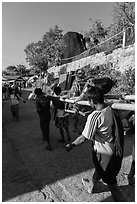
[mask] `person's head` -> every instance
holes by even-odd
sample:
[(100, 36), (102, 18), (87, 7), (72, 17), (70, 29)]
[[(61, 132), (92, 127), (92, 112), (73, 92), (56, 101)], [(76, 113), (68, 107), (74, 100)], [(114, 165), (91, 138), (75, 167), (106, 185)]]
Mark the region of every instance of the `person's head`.
[(90, 86), (92, 87), (88, 88), (87, 92), (87, 96), (88, 100), (89, 101), (91, 105), (103, 104), (104, 102), (104, 96), (102, 88), (98, 86)]
[(85, 77), (85, 71), (82, 69), (78, 69), (76, 72), (76, 74), (77, 78), (82, 79)]
[(60, 95), (61, 91), (61, 88), (58, 86), (57, 85), (54, 89), (54, 93), (57, 95)]
[(39, 96), (39, 95), (43, 94), (42, 89), (40, 88), (36, 88), (34, 92), (35, 94), (35, 95)]

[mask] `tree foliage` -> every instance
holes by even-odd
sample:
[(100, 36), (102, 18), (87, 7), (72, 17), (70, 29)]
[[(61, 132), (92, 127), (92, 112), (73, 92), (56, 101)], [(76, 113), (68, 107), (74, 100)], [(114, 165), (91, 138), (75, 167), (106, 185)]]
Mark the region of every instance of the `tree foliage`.
[(26, 66), (22, 64), (18, 64), (20, 65), (13, 66), (9, 66), (4, 70), (2, 72), (3, 75), (16, 75), (25, 76), (26, 74)]
[(95, 78), (104, 77), (104, 76), (108, 76), (114, 81), (116, 81), (115, 85), (109, 93), (110, 94), (135, 94), (135, 69), (131, 68), (130, 68), (122, 73), (120, 72), (122, 71), (116, 70), (113, 66), (113, 64), (109, 63), (107, 64), (103, 64), (99, 66), (95, 67), (94, 71), (96, 74), (95, 73)]
[(26, 66), (22, 65), (24, 64), (20, 64), (18, 65), (17, 66), (17, 71), (20, 76), (25, 76), (26, 74)]
[(57, 25), (53, 28), (54, 29), (50, 28), (49, 32), (47, 32), (43, 35), (42, 40), (35, 43), (34, 42), (30, 44), (26, 47), (25, 52), (27, 57), (26, 59), (30, 66), (34, 67), (37, 70), (45, 71), (50, 67), (54, 65), (58, 58), (60, 58), (61, 55), (63, 50), (62, 39), (63, 35), (62, 32), (63, 32)]
[(39, 41), (35, 43), (34, 42), (30, 44), (26, 47), (25, 52), (27, 57), (26, 60), (29, 64), (32, 67), (36, 69), (46, 70), (47, 68), (47, 59), (45, 53), (43, 53), (43, 48), (44, 46), (42, 41)]
[[(100, 43), (99, 44), (95, 49), (93, 49), (91, 53), (94, 54), (98, 53), (99, 52), (105, 51), (106, 53), (110, 53), (115, 49), (121, 46), (122, 45), (123, 37), (123, 32), (125, 28), (126, 30), (126, 45), (133, 44), (135, 41), (135, 26), (134, 28), (135, 22), (135, 2), (117, 2), (114, 7), (113, 10), (113, 23), (106, 28), (101, 21), (102, 20), (98, 20), (98, 19), (94, 21), (91, 19), (92, 24), (91, 28), (89, 32), (86, 32), (86, 35), (91, 37), (91, 39), (98, 39)], [(93, 42), (91, 48), (96, 46), (94, 45)], [(110, 38), (114, 36), (116, 37), (112, 38)], [(109, 40), (107, 42), (107, 39), (111, 39)], [(102, 42), (106, 41), (105, 42), (105, 43)]]
[(114, 12), (113, 19), (114, 17), (114, 22), (118, 24), (116, 25), (122, 27), (126, 27), (133, 26), (134, 28), (135, 22), (135, 2), (121, 2), (123, 3), (117, 2), (113, 12)]
[(17, 67), (15, 66), (8, 66), (4, 71), (5, 75), (16, 75), (17, 71)]
[(89, 32), (89, 35), (90, 37), (100, 39), (105, 38), (105, 36), (106, 36), (108, 31), (107, 30), (103, 24), (100, 19), (98, 19), (94, 21), (93, 21), (90, 19), (92, 23), (92, 26)]
[[(135, 2), (117, 2), (113, 10), (113, 22), (109, 27), (109, 35), (114, 35), (125, 29), (126, 29), (126, 39), (127, 45), (135, 42), (135, 8)], [(120, 35), (116, 37), (113, 41), (113, 43), (117, 45), (119, 43), (121, 43), (123, 36), (122, 32)]]

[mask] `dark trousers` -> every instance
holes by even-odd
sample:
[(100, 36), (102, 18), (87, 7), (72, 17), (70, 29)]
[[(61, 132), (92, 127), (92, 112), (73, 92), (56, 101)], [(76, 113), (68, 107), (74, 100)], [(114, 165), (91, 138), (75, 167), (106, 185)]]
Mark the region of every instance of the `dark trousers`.
[(44, 141), (45, 139), (49, 145), (50, 143), (49, 128), (50, 122), (50, 116), (45, 118), (46, 117), (40, 116), (39, 115), (40, 119), (40, 127), (42, 131), (42, 135)]
[(19, 105), (17, 104), (15, 105), (11, 105), (11, 112), (14, 119), (15, 117), (16, 121), (19, 117)]
[(114, 154), (112, 155), (110, 160), (108, 164), (107, 165), (106, 170), (104, 170), (102, 164), (106, 162), (105, 161), (107, 158), (109, 156), (102, 153), (98, 153), (94, 151), (94, 148), (92, 151), (93, 158), (93, 162), (96, 170), (96, 174), (94, 176), (96, 179), (97, 177), (101, 179), (102, 177), (103, 182), (107, 183), (108, 184), (115, 184), (117, 183), (116, 176), (117, 176), (119, 172), (121, 167), (122, 159), (120, 157), (116, 157)]
[(102, 179), (108, 186), (110, 190), (114, 201), (117, 202), (126, 202), (125, 198), (124, 198), (119, 189), (117, 185), (117, 182), (116, 177), (119, 172), (121, 166), (121, 162), (122, 162), (120, 158), (116, 158), (115, 156), (112, 156), (111, 160), (109, 162), (105, 171), (103, 169), (101, 165), (101, 161), (106, 158), (105, 157), (103, 154), (100, 154), (96, 153), (93, 149), (92, 154), (93, 152), (93, 160), (95, 167), (95, 171), (93, 177), (93, 183), (96, 184), (102, 177)]

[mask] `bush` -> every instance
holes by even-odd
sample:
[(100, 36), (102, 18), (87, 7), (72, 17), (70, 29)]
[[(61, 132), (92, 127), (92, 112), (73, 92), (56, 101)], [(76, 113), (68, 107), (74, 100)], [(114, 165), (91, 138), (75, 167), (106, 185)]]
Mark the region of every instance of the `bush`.
[(118, 90), (122, 93), (131, 95), (132, 93), (134, 96), (135, 92), (135, 69), (129, 68), (129, 69), (125, 71), (122, 75), (120, 79), (121, 79), (119, 82), (119, 89), (121, 90)]

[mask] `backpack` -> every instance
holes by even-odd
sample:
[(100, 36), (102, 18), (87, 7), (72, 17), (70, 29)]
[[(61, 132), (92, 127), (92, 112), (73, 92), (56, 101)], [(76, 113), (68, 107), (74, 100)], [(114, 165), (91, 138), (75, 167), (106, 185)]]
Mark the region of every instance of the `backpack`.
[(122, 121), (117, 110), (112, 109), (113, 120), (114, 122), (112, 128), (112, 134), (114, 138), (114, 154), (118, 157), (122, 159), (123, 158), (124, 144), (124, 130)]
[(55, 109), (60, 109), (61, 110), (65, 109), (65, 104), (62, 100), (61, 102), (57, 97), (57, 99), (53, 101), (53, 106), (54, 104)]
[(124, 146), (124, 132), (122, 122), (118, 113), (117, 110), (112, 109), (113, 119), (114, 123), (112, 127), (112, 134), (114, 138), (114, 148), (113, 153), (106, 170), (106, 175), (112, 177), (110, 178), (115, 180), (117, 175), (119, 172), (121, 168), (123, 156)]
[(39, 103), (40, 112), (42, 113), (45, 112), (43, 113), (47, 112), (50, 112), (50, 101), (47, 97), (43, 95), (43, 96), (40, 97), (38, 101)]

